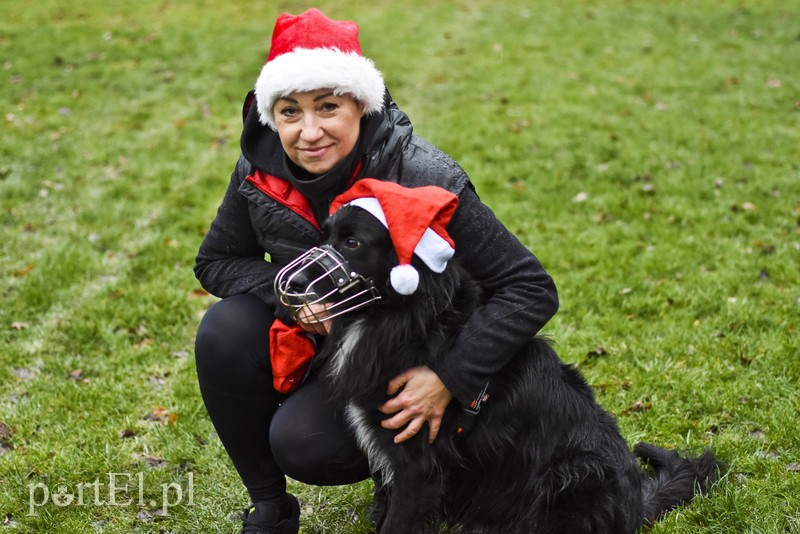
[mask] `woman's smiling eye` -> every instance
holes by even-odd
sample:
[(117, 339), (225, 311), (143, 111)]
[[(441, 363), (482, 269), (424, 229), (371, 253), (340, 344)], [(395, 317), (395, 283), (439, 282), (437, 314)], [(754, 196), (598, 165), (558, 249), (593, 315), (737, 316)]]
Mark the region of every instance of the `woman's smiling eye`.
[(347, 238), (346, 238), (344, 242), (344, 246), (349, 249), (354, 249), (359, 248), (361, 244), (360, 241), (355, 238), (351, 237)]

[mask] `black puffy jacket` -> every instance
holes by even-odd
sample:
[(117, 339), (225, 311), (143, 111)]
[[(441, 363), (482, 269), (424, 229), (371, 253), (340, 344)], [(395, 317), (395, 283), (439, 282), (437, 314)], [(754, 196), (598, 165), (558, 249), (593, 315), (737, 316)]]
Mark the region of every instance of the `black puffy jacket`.
[[(538, 332), (557, 310), (558, 303), (555, 285), (538, 260), (495, 217), (491, 210), (478, 199), (464, 170), (448, 156), (426, 141), (413, 135), (411, 123), (386, 94), (386, 112), (365, 118), (352, 166), (343, 172), (342, 190), (358, 178), (369, 177), (392, 181), (408, 186), (435, 185), (448, 189), (459, 196), (459, 205), (447, 229), (455, 244), (456, 258), (481, 284), (488, 297), (486, 304), (475, 312), (454, 348), (435, 371), (457, 400), (466, 405), (477, 397), (486, 381), (502, 367), (527, 340)], [(242, 140), (242, 152), (216, 217), (202, 243), (196, 259), (195, 274), (205, 289), (220, 298), (243, 293), (253, 293), (273, 307), (278, 307), (273, 291), (273, 281), (278, 270), (301, 253), (318, 244), (322, 234), (310, 203), (329, 203), (333, 198), (307, 199), (294, 185), (277, 133), (259, 123), (253, 106), (246, 114)]]

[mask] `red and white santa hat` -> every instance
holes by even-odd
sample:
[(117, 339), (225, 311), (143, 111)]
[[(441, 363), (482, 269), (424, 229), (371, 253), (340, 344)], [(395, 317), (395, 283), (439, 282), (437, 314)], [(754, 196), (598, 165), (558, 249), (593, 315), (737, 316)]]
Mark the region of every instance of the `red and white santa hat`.
[(274, 27), (269, 55), (256, 83), (255, 90), (260, 123), (275, 129), (273, 106), (276, 100), (293, 92), (303, 92), (327, 88), (332, 89), (335, 95), (349, 94), (364, 106), (366, 114), (382, 111), (385, 87), (382, 75), (371, 60), (362, 55), (358, 35), (359, 29), (356, 22), (330, 19), (319, 10), (312, 8), (299, 15), (282, 14), (278, 18)]
[(379, 220), (389, 231), (399, 262), (390, 272), (390, 281), (393, 288), (402, 295), (410, 295), (416, 291), (419, 281), (419, 273), (411, 264), (412, 255), (416, 255), (428, 268), (437, 273), (443, 272), (454, 253), (454, 243), (445, 229), (453, 215), (458, 203), (458, 196), (438, 186), (408, 188), (392, 182), (386, 182), (366, 177), (358, 181), (347, 191), (335, 198), (330, 208), (331, 215), (343, 206), (352, 205), (365, 209)]

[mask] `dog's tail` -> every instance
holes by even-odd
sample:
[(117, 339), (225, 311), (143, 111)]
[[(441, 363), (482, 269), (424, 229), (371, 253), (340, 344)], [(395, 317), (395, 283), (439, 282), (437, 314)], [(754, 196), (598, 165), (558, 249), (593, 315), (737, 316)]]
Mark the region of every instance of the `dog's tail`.
[(645, 516), (647, 523), (651, 523), (675, 507), (692, 499), (696, 494), (707, 492), (718, 477), (722, 467), (711, 451), (706, 451), (697, 457), (683, 457), (676, 452), (664, 449), (648, 443), (639, 443), (634, 449), (634, 454), (647, 466), (653, 469), (644, 479), (642, 487)]

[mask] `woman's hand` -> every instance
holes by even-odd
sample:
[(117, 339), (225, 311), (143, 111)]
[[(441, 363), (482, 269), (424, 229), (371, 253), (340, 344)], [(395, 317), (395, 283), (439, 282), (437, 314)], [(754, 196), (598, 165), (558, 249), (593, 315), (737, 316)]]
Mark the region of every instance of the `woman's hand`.
[(400, 443), (409, 439), (418, 433), (427, 421), (429, 428), (429, 442), (432, 443), (437, 437), (445, 410), (452, 399), (452, 394), (441, 381), (436, 373), (426, 366), (409, 369), (392, 379), (388, 384), (387, 395), (398, 395), (391, 399), (379, 408), (381, 412), (393, 415), (382, 422), (383, 429), (400, 429), (405, 426), (404, 430), (396, 435), (394, 439), (394, 443)]
[(325, 317), (327, 313), (325, 306), (321, 304), (304, 305), (297, 314), (296, 321), (301, 327), (305, 331), (309, 333), (324, 336), (328, 335), (330, 331), (331, 320), (320, 321), (320, 319)]

